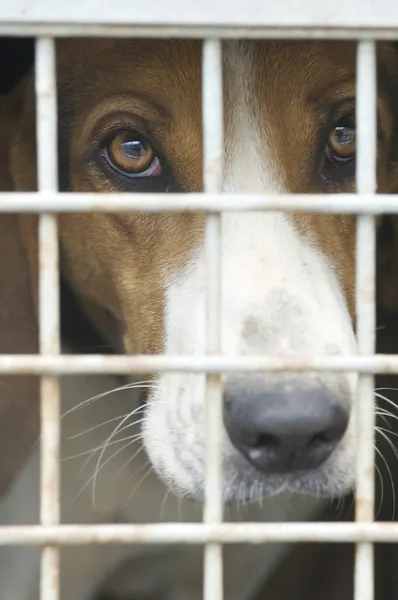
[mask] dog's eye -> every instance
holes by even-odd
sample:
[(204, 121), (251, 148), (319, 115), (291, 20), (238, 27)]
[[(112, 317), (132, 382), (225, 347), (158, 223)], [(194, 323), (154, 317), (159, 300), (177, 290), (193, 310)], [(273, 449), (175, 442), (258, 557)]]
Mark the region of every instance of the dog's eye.
[(345, 119), (336, 124), (330, 132), (325, 152), (328, 160), (336, 164), (345, 164), (351, 161), (355, 158), (356, 150), (356, 137), (355, 124), (352, 118), (348, 119)]
[(159, 158), (149, 143), (133, 132), (125, 131), (112, 136), (108, 141), (105, 148), (105, 157), (110, 166), (124, 175), (131, 177), (155, 177), (162, 174), (162, 169)]

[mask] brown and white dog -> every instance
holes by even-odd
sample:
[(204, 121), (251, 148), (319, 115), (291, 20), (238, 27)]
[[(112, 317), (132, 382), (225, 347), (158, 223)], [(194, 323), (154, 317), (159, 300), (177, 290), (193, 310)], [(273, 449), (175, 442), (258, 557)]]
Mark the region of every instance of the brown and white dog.
[[(202, 190), (201, 81), (201, 43), (196, 41), (64, 40), (58, 42), (60, 188), (64, 191), (198, 191)], [(266, 193), (351, 191), (355, 189), (355, 43), (262, 41), (224, 43), (225, 134), (224, 191)], [(262, 213), (233, 213), (222, 215), (222, 351), (229, 356), (255, 353), (325, 355), (354, 353), (355, 221), (353, 217)], [(59, 222), (64, 274), (94, 326), (115, 348), (130, 353), (202, 354), (204, 350), (204, 216), (200, 214), (125, 214), (61, 215)], [(316, 501), (308, 500), (308, 509), (301, 510), (298, 493), (329, 497), (340, 496), (352, 489), (354, 479), (355, 427), (352, 411), (356, 387), (355, 375), (281, 375), (225, 377), (223, 465), (225, 503), (233, 505), (283, 493), (290, 496), (288, 513), (294, 519), (309, 515)], [(203, 499), (205, 430), (204, 415), (204, 375), (164, 374), (154, 377), (147, 394), (142, 429), (143, 442), (153, 468), (173, 491), (199, 501)], [(378, 49), (379, 94), (378, 99), (378, 189), (386, 194), (397, 190), (398, 72), (396, 50), (392, 44), (381, 44)], [(24, 96), (10, 146), (10, 171), (14, 190), (36, 190), (35, 137), (35, 110), (32, 77), (17, 91)], [(22, 229), (33, 269), (35, 262), (34, 218), (24, 218)], [(269, 500), (254, 518), (282, 518), (278, 499)], [(115, 401), (108, 410), (108, 420), (135, 410), (134, 397), (126, 394), (123, 412)], [(84, 591), (71, 587), (64, 599), (85, 600)], [(144, 519), (133, 512), (128, 519)], [(82, 520), (76, 512), (71, 520)]]

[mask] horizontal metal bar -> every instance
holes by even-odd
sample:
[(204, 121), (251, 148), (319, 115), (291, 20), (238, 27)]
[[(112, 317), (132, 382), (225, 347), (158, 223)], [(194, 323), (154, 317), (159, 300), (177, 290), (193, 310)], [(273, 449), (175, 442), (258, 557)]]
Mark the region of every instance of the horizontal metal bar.
[(252, 26), (194, 25), (180, 25), (176, 24), (164, 25), (153, 25), (87, 24), (59, 22), (44, 23), (40, 22), (23, 22), (19, 23), (3, 21), (0, 25), (0, 35), (8, 37), (31, 37), (42, 36), (65, 37), (81, 37), (150, 38), (180, 38), (203, 39), (208, 38), (231, 39), (305, 39), (336, 40), (365, 40), (370, 39), (390, 41), (398, 39), (398, 27), (358, 27), (353, 26), (345, 27), (314, 27), (309, 26), (295, 27), (278, 26), (268, 27)]
[(30, 213), (51, 212), (55, 213), (92, 212), (193, 212), (202, 211), (211, 212), (248, 210), (253, 211), (267, 210), (272, 211), (291, 211), (305, 213), (338, 214), (398, 214), (398, 195), (380, 194), (284, 194), (280, 195), (240, 194), (215, 194), (193, 193), (186, 194), (170, 193), (165, 194), (143, 193), (81, 193), (65, 192), (61, 193), (37, 192), (2, 192), (0, 196), (0, 213)]
[(220, 373), (273, 371), (278, 372), (303, 372), (307, 371), (338, 372), (379, 373), (398, 374), (398, 355), (385, 355), (380, 354), (367, 356), (363, 355), (318, 357), (270, 357), (258, 355), (235, 357), (228, 357), (220, 355), (177, 356), (155, 355), (116, 356), (98, 355), (73, 355), (51, 356), (29, 355), (0, 355), (0, 375), (20, 375), (24, 374), (41, 375), (102, 374), (140, 374), (162, 372)]
[(10, 2), (3, 2), (1, 11), (2, 19), (14, 24), (35, 23), (74, 23), (82, 25), (96, 24), (101, 25), (107, 24), (120, 25), (129, 23), (138, 26), (152, 25), (175, 26), (217, 25), (222, 27), (247, 26), (262, 26), (269, 27), (280, 26), (302, 28), (309, 24), (316, 27), (370, 27), (391, 28), (398, 25), (398, 5), (393, 0), (334, 0), (333, 10), (326, 9), (323, 3), (318, 0), (286, 0), (272, 3), (255, 0), (246, 0), (243, 11), (241, 3), (233, 2), (215, 2), (211, 0), (175, 0), (169, 4), (161, 0), (153, 0), (149, 3), (142, 3), (137, 11), (137, 5), (121, 0), (82, 0), (67, 3), (42, 0), (14, 0)]
[(104, 525), (12, 526), (0, 527), (0, 546), (57, 544), (63, 545), (110, 544), (195, 544), (218, 543), (226, 544), (245, 543), (257, 544), (261, 543), (280, 542), (292, 543), (299, 542), (329, 542), (340, 543), (367, 542), (394, 543), (398, 542), (398, 523), (383, 522), (361, 523), (349, 522), (285, 523), (224, 523), (219, 524), (187, 523), (177, 523), (138, 525)]

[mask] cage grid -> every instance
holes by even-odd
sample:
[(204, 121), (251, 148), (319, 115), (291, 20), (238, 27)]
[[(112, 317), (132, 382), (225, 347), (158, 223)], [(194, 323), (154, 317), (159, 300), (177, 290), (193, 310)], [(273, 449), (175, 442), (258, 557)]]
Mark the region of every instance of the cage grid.
[[(398, 356), (375, 355), (375, 214), (398, 213), (398, 203), (395, 196), (376, 195), (376, 74), (375, 39), (398, 39), (398, 8), (382, 0), (369, 11), (369, 3), (356, 4), (359, 12), (347, 11), (347, 2), (338, 4), (335, 17), (326, 22), (319, 3), (306, 0), (305, 5), (315, 7), (299, 16), (290, 14), (286, 7), (290, 0), (276, 4), (268, 23), (255, 26), (246, 15), (212, 19), (210, 1), (204, 1), (209, 13), (207, 21), (186, 18), (173, 21), (174, 11), (192, 4), (177, 2), (152, 23), (144, 14), (134, 19), (135, 25), (121, 24), (104, 9), (95, 22), (84, 14), (80, 20), (77, 4), (71, 4), (61, 19), (55, 3), (26, 3), (22, 0), (14, 0), (0, 17), (0, 35), (31, 35), (36, 37), (36, 76), (38, 152), (38, 193), (0, 193), (0, 212), (39, 212), (39, 284), (40, 356), (0, 356), (0, 374), (35, 374), (41, 376), (41, 525), (0, 527), (0, 545), (42, 545), (41, 600), (59, 600), (59, 546), (71, 544), (141, 543), (172, 543), (205, 544), (204, 600), (222, 600), (222, 544), (279, 542), (353, 542), (357, 544), (355, 575), (355, 600), (373, 600), (373, 542), (398, 542), (398, 523), (374, 523), (374, 408), (373, 377), (376, 372), (398, 373)], [(203, 56), (204, 194), (100, 194), (58, 193), (57, 158), (57, 113), (55, 55), (56, 36), (198, 37), (204, 39)], [(199, 524), (113, 525), (59, 525), (59, 375), (73, 374), (161, 372), (170, 371), (207, 372), (207, 438), (204, 522)], [(108, 212), (128, 210), (149, 211), (206, 210), (207, 320), (206, 356), (60, 356), (57, 213), (95, 210)], [(221, 39), (232, 38), (357, 39), (357, 194), (258, 196), (222, 194), (223, 113)], [(222, 418), (221, 372), (252, 371), (355, 371), (359, 373), (358, 398), (355, 408), (358, 422), (356, 523), (223, 523), (219, 440)], [(358, 356), (286, 358), (266, 356), (223, 357), (220, 352), (220, 215), (223, 210), (270, 210), (357, 214), (357, 274), (356, 293)], [(151, 3), (152, 17), (157, 15), (155, 2)], [(44, 4), (47, 8), (47, 16), (39, 16)]]

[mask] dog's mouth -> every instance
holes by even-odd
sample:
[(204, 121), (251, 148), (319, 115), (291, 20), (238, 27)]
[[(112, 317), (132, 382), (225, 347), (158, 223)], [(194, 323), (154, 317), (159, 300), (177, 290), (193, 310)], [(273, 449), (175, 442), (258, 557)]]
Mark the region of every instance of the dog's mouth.
[[(281, 495), (304, 495), (327, 499), (344, 496), (352, 491), (353, 483), (349, 477), (342, 478), (341, 474), (335, 472), (334, 461), (330, 460), (314, 469), (300, 470), (289, 472), (267, 474), (258, 470), (243, 457), (238, 451), (223, 458), (222, 473), (223, 497), (224, 506), (229, 507), (260, 502), (265, 499)], [(204, 460), (196, 464), (192, 459), (187, 466), (179, 463), (179, 474), (175, 476), (166, 473), (164, 469), (156, 469), (159, 476), (175, 496), (184, 498), (195, 504), (203, 504), (205, 497), (205, 469)], [(180, 475), (183, 470), (185, 474), (182, 482)]]
[[(270, 478), (265, 478), (261, 475), (253, 478), (249, 477), (247, 473), (243, 478), (235, 477), (235, 484), (224, 485), (223, 503), (225, 507), (230, 508), (242, 505), (259, 503), (265, 499), (283, 495), (304, 495), (327, 499), (334, 495), (341, 496), (337, 493), (332, 493), (330, 482), (326, 474), (316, 471), (312, 473), (305, 472), (279, 476), (275, 475)], [(199, 484), (192, 488), (188, 495), (186, 490), (178, 486), (172, 486), (172, 492), (179, 497), (183, 497), (192, 503), (199, 506), (204, 503), (205, 497), (203, 486)], [(343, 495), (349, 493), (352, 489), (347, 489)]]

